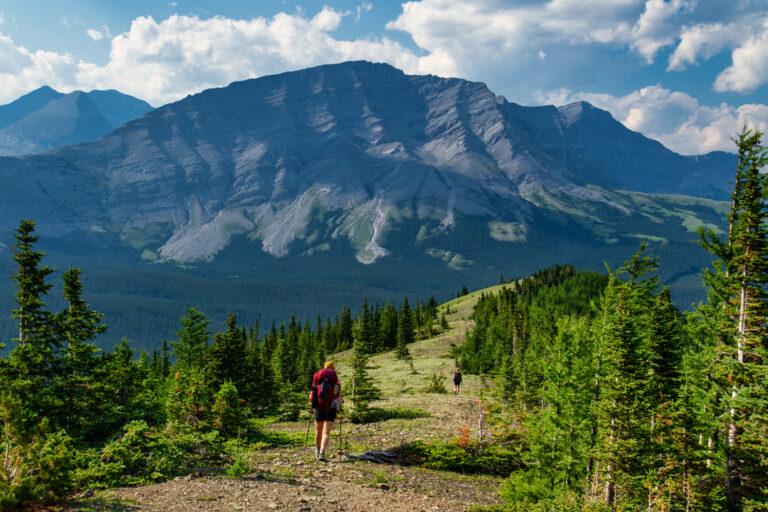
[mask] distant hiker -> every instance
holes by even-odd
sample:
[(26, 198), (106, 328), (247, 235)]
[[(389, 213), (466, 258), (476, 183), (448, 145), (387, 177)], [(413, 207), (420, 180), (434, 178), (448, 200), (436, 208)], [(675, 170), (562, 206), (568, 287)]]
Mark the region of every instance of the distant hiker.
[(462, 375), (459, 367), (456, 367), (456, 370), (453, 377), (454, 389), (454, 394), (459, 394), (462, 380)]
[(320, 460), (326, 462), (325, 452), (328, 446), (333, 424), (343, 402), (341, 395), (341, 386), (332, 361), (324, 363), (324, 368), (314, 375), (310, 398), (316, 427), (315, 440), (315, 456)]

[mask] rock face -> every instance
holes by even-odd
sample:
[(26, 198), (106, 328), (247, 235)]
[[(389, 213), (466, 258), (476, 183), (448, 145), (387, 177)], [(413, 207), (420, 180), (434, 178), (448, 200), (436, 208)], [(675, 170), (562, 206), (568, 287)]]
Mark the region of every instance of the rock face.
[(17, 155), (43, 152), (58, 146), (95, 140), (107, 134), (128, 121), (138, 118), (153, 108), (146, 102), (113, 90), (84, 92), (76, 91), (65, 95), (46, 86), (30, 93), (9, 104), (0, 106), (0, 155)]
[[(524, 242), (542, 212), (591, 218), (590, 223), (603, 223), (606, 216), (627, 216), (639, 208), (624, 201), (612, 189), (726, 199), (735, 156), (720, 152), (700, 157), (682, 157), (618, 123), (608, 113), (583, 102), (557, 107), (525, 107), (507, 102), (480, 83), (429, 76), (410, 76), (386, 64), (349, 62), (249, 80), (206, 91), (154, 110), (94, 142), (60, 148), (43, 155), (0, 159), (0, 230), (12, 230), (19, 217), (34, 217), (48, 234), (80, 231), (154, 234), (133, 246), (165, 259), (187, 262), (213, 259), (236, 236), (246, 236), (274, 257), (286, 256), (298, 239), (311, 250), (322, 250), (329, 240), (347, 240), (361, 263), (372, 263), (398, 248), (387, 245), (388, 235), (410, 220), (420, 230), (417, 239), (452, 231), (459, 218), (485, 219), (489, 239)], [(2, 129), (31, 130), (35, 119), (72, 109), (95, 119), (99, 110), (84, 93), (73, 93), (48, 102), (45, 107)], [(21, 100), (31, 103), (52, 95), (51, 90), (40, 90)], [(113, 122), (103, 116), (104, 121), (95, 132)], [(77, 122), (70, 131), (82, 133)]]

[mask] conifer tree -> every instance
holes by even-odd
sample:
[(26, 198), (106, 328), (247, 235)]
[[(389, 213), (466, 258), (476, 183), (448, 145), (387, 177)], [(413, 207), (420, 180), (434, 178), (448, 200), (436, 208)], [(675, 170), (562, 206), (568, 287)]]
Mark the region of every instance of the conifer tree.
[(230, 380), (238, 390), (245, 390), (247, 374), (247, 358), (246, 343), (241, 331), (237, 325), (237, 314), (229, 314), (226, 324), (227, 330), (214, 336), (214, 341), (210, 353), (210, 374), (216, 389)]
[(683, 355), (683, 351), (678, 331), (678, 318), (676, 310), (671, 301), (669, 287), (664, 287), (656, 300), (650, 317), (648, 342), (650, 355), (649, 360), (650, 379), (649, 390), (654, 410), (663, 402), (674, 400), (677, 395)]
[(176, 367), (182, 370), (203, 372), (208, 365), (209, 340), (210, 336), (209, 323), (205, 315), (194, 307), (189, 307), (187, 311), (187, 316), (180, 319), (182, 327), (176, 333), (179, 339), (177, 342), (172, 342), (173, 354), (176, 359)]
[[(276, 356), (281, 383), (285, 389), (303, 388), (302, 382), (299, 382), (300, 365), (299, 356), (299, 334), (294, 316), (293, 316), (285, 335), (280, 336), (276, 351)], [(284, 328), (281, 324), (281, 332)]]
[(350, 307), (344, 306), (342, 313), (338, 336), (338, 343), (335, 352), (338, 352), (349, 349), (353, 343), (353, 324)]
[(727, 354), (716, 359), (715, 368), (721, 387), (730, 391), (722, 397), (728, 409), (724, 416), (725, 430), (726, 485), (732, 507), (761, 507), (768, 502), (768, 477), (758, 461), (768, 458), (768, 442), (765, 434), (768, 429), (768, 410), (764, 398), (768, 392), (768, 344), (764, 326), (768, 315), (768, 297), (765, 290), (768, 285), (768, 234), (765, 223), (768, 215), (766, 176), (761, 171), (768, 161), (765, 148), (761, 144), (762, 132), (745, 128), (735, 141), (738, 149), (738, 163), (729, 221), (729, 233), (724, 243), (713, 233), (701, 230), (702, 244), (719, 258), (708, 278), (708, 283), (722, 306), (719, 311), (711, 311), (709, 316), (720, 319), (715, 335), (716, 354)]
[(94, 391), (97, 366), (99, 362), (97, 355), (98, 349), (91, 341), (100, 334), (106, 331), (106, 326), (102, 322), (103, 315), (90, 309), (89, 305), (82, 299), (82, 285), (80, 281), (81, 269), (70, 268), (63, 276), (63, 295), (68, 306), (65, 310), (56, 314), (53, 321), (66, 346), (62, 349), (63, 357), (61, 364), (62, 375), (57, 383), (57, 395), (64, 405), (61, 416), (57, 421), (74, 437), (88, 437), (90, 428), (95, 421), (102, 406), (99, 402), (104, 398)]
[(380, 394), (373, 381), (369, 373), (368, 360), (368, 355), (364, 347), (362, 339), (357, 336), (353, 345), (352, 378), (352, 413), (349, 417), (354, 421), (366, 421), (370, 412), (370, 402), (378, 398)]
[(361, 344), (362, 349), (368, 354), (374, 353), (376, 346), (376, 326), (374, 323), (373, 313), (368, 304), (367, 298), (364, 297), (363, 308), (358, 320), (357, 335)]
[(644, 352), (643, 327), (649, 321), (643, 316), (650, 308), (655, 294), (656, 278), (643, 277), (657, 266), (655, 259), (644, 254), (647, 245), (642, 244), (639, 251), (618, 271), (627, 275), (626, 282), (615, 281), (605, 292), (611, 297), (605, 300), (607, 319), (603, 359), (605, 378), (602, 383), (598, 417), (601, 440), (600, 454), (603, 464), (601, 475), (604, 486), (604, 502), (613, 508), (617, 502), (630, 507), (646, 502), (647, 494), (644, 479), (649, 468), (650, 458), (650, 437), (647, 416), (647, 363)]
[(390, 349), (395, 347), (397, 343), (398, 323), (398, 314), (396, 308), (387, 300), (380, 316), (379, 330), (378, 334), (379, 338), (379, 347), (383, 349)]
[(23, 417), (29, 422), (25, 427), (31, 430), (48, 412), (58, 410), (54, 386), (62, 371), (58, 354), (61, 335), (56, 328), (53, 316), (45, 307), (44, 298), (52, 286), (46, 279), (54, 270), (47, 266), (41, 266), (44, 253), (33, 249), (40, 236), (34, 235), (35, 222), (31, 220), (22, 220), (14, 235), (16, 241), (13, 259), (18, 265), (16, 272), (12, 275), (17, 290), (15, 298), (16, 307), (12, 312), (12, 317), (18, 321), (19, 336), (12, 341), (17, 342), (6, 361), (9, 373), (8, 382), (13, 392), (31, 413)]
[(415, 337), (413, 326), (413, 318), (407, 297), (405, 297), (400, 313), (398, 321), (396, 356), (400, 359), (410, 359), (410, 354), (408, 345), (414, 341)]

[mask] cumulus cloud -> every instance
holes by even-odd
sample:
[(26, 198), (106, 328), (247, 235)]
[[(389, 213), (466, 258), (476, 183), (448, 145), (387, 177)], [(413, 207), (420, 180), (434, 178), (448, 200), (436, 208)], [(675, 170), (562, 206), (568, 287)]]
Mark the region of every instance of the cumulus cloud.
[[(390, 63), (410, 73), (456, 74), (455, 61), (448, 54), (439, 51), (426, 55), (418, 55), (387, 37), (349, 40), (335, 39), (331, 33), (339, 27), (346, 14), (326, 6), (312, 17), (300, 10), (293, 14), (279, 13), (273, 17), (238, 20), (218, 16), (207, 19), (177, 14), (159, 22), (148, 16), (134, 19), (128, 31), (112, 38), (108, 63), (103, 65), (77, 60), (71, 55), (40, 51), (32, 52), (14, 44), (10, 38), (0, 35), (0, 78), (4, 86), (0, 92), (0, 101), (9, 101), (34, 88), (47, 84), (60, 90), (115, 88), (158, 105), (198, 92), (205, 88), (225, 85), (233, 81), (322, 64), (360, 59)], [(94, 40), (111, 37), (105, 25), (101, 30), (90, 29), (86, 32)], [(369, 4), (363, 3), (360, 10), (368, 9)]]
[(695, 0), (672, 0), (668, 2), (664, 0), (648, 0), (643, 13), (637, 21), (630, 38), (630, 46), (644, 57), (648, 63), (652, 63), (657, 52), (663, 47), (671, 45), (675, 42), (678, 30), (677, 25), (674, 21), (677, 16), (691, 11), (695, 4)]
[(24, 47), (18, 46), (7, 36), (0, 34), (0, 83), (4, 84), (0, 91), (0, 101), (10, 101), (25, 93), (42, 85), (48, 84), (61, 90), (67, 90), (75, 81), (75, 76), (77, 72), (77, 62), (72, 55), (41, 51), (29, 51)]
[(173, 16), (158, 23), (151, 17), (140, 17), (134, 20), (129, 31), (112, 39), (109, 62), (103, 67), (84, 62), (79, 68), (78, 80), (102, 88), (115, 88), (146, 99), (155, 104), (174, 100), (207, 87), (226, 85), (232, 81), (332, 62), (359, 59), (388, 62), (409, 72), (454, 72), (450, 58), (440, 54), (418, 56), (398, 43), (387, 38), (346, 41), (333, 38), (329, 33), (339, 27), (343, 14), (326, 6), (311, 19), (300, 13), (291, 15), (280, 13), (270, 19), (235, 20), (222, 17), (203, 19), (192, 16)]
[(408, 32), (418, 46), (430, 52), (442, 51), (454, 55), (462, 65), (471, 67), (479, 55), (489, 55), (497, 59), (513, 57), (531, 45), (552, 44), (587, 45), (595, 43), (627, 45), (648, 62), (652, 62), (660, 48), (674, 44), (680, 30), (677, 18), (691, 10), (696, 0), (551, 0), (539, 3), (524, 2), (513, 6), (501, 6), (497, 0), (421, 0), (404, 3), (401, 15), (387, 24), (387, 29)]
[(717, 76), (714, 86), (715, 90), (720, 92), (733, 91), (742, 93), (749, 92), (768, 82), (768, 42), (768, 18), (762, 24), (761, 30), (755, 35), (750, 36), (732, 52), (732, 64)]
[(628, 128), (660, 141), (668, 148), (682, 154), (702, 154), (716, 150), (734, 152), (734, 145), (730, 139), (746, 124), (764, 131), (768, 128), (768, 105), (749, 104), (736, 107), (725, 103), (715, 106), (700, 105), (698, 100), (687, 94), (655, 85), (638, 89), (627, 95), (618, 97), (606, 94), (584, 93), (574, 93), (563, 88), (541, 96), (541, 102), (560, 105), (579, 100), (587, 101), (600, 108), (607, 110)]

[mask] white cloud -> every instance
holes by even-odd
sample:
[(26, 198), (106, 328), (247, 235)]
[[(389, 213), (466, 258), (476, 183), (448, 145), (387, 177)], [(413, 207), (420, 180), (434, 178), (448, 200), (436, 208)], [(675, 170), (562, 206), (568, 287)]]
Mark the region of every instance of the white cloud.
[(93, 40), (95, 41), (99, 41), (105, 37), (103, 33), (97, 30), (93, 29), (87, 29), (86, 32), (89, 37)]
[(172, 16), (158, 23), (150, 16), (134, 19), (129, 31), (112, 38), (109, 62), (104, 66), (87, 63), (80, 64), (78, 81), (100, 88), (114, 88), (146, 99), (155, 104), (174, 100), (207, 87), (226, 85), (232, 81), (332, 62), (359, 59), (388, 62), (412, 73), (453, 71), (450, 59), (440, 54), (419, 57), (390, 39), (344, 41), (333, 38), (329, 33), (337, 28), (342, 20), (342, 13), (326, 7), (309, 20), (301, 14), (280, 13), (270, 19), (233, 20), (221, 17), (202, 19), (192, 16)]
[(365, 1), (358, 5), (356, 7), (356, 13), (355, 22), (359, 22), (362, 14), (363, 12), (367, 12), (373, 9), (373, 5), (371, 2), (367, 2)]
[[(522, 50), (532, 45), (551, 44), (588, 45), (596, 43), (626, 45), (635, 51), (648, 62), (652, 62), (660, 48), (674, 44), (680, 30), (677, 17), (690, 12), (696, 0), (551, 0), (539, 3), (525, 3), (515, 6), (501, 6), (497, 0), (421, 0), (406, 2), (398, 18), (388, 23), (387, 29), (408, 32), (417, 45), (430, 52), (442, 51), (452, 55), (463, 69), (497, 60), (517, 57)], [(485, 59), (477, 56), (491, 56)]]
[(706, 60), (737, 40), (744, 28), (741, 24), (735, 23), (725, 25), (719, 23), (700, 24), (690, 27), (685, 27), (682, 32), (679, 43), (670, 57), (667, 70), (683, 71), (689, 65), (696, 65), (700, 60)]
[(703, 106), (694, 98), (682, 92), (669, 90), (656, 85), (642, 88), (622, 97), (616, 97), (608, 94), (574, 93), (567, 90), (559, 89), (541, 97), (541, 102), (562, 105), (573, 101), (584, 100), (608, 111), (628, 128), (660, 141), (668, 148), (682, 154), (702, 154), (716, 150), (734, 152), (734, 146), (730, 138), (737, 134), (745, 124), (756, 127), (765, 132), (768, 127), (768, 105), (750, 104), (735, 107), (724, 103), (717, 106)]
[(644, 11), (633, 28), (632, 32), (629, 37), (630, 47), (635, 50), (645, 58), (647, 63), (652, 63), (657, 52), (663, 47), (673, 45), (679, 30), (677, 23), (671, 23), (677, 16), (691, 10), (695, 4), (695, 0), (672, 0), (668, 2), (664, 0), (647, 0)]
[(112, 36), (109, 29), (107, 25), (102, 25), (102, 30), (90, 29), (86, 29), (86, 33), (91, 39), (95, 41), (99, 41), (103, 39), (111, 39)]
[(438, 51), (421, 57), (389, 38), (345, 40), (335, 38), (330, 34), (339, 27), (346, 13), (325, 7), (310, 18), (302, 9), (293, 14), (280, 13), (271, 18), (236, 20), (218, 16), (208, 19), (175, 15), (159, 22), (150, 17), (139, 17), (133, 21), (128, 31), (112, 38), (107, 27), (87, 30), (88, 35), (95, 40), (111, 38), (109, 59), (105, 66), (75, 59), (72, 55), (49, 52), (30, 52), (0, 33), (0, 102), (10, 101), (34, 88), (47, 84), (60, 90), (115, 88), (158, 105), (198, 92), (205, 88), (226, 85), (233, 81), (322, 64), (360, 59), (390, 63), (410, 73), (456, 74), (455, 62), (446, 53)]
[(0, 99), (4, 102), (10, 101), (27, 92), (46, 84), (60, 90), (67, 90), (75, 81), (75, 75), (77, 71), (77, 61), (70, 55), (51, 52), (39, 51), (32, 52), (23, 47), (17, 45), (7, 36), (0, 34), (0, 83), (4, 84), (0, 92)]
[(751, 91), (768, 82), (768, 24), (768, 18), (763, 23), (760, 32), (751, 36), (732, 52), (732, 64), (717, 76), (713, 89), (720, 92), (731, 91), (743, 93)]

